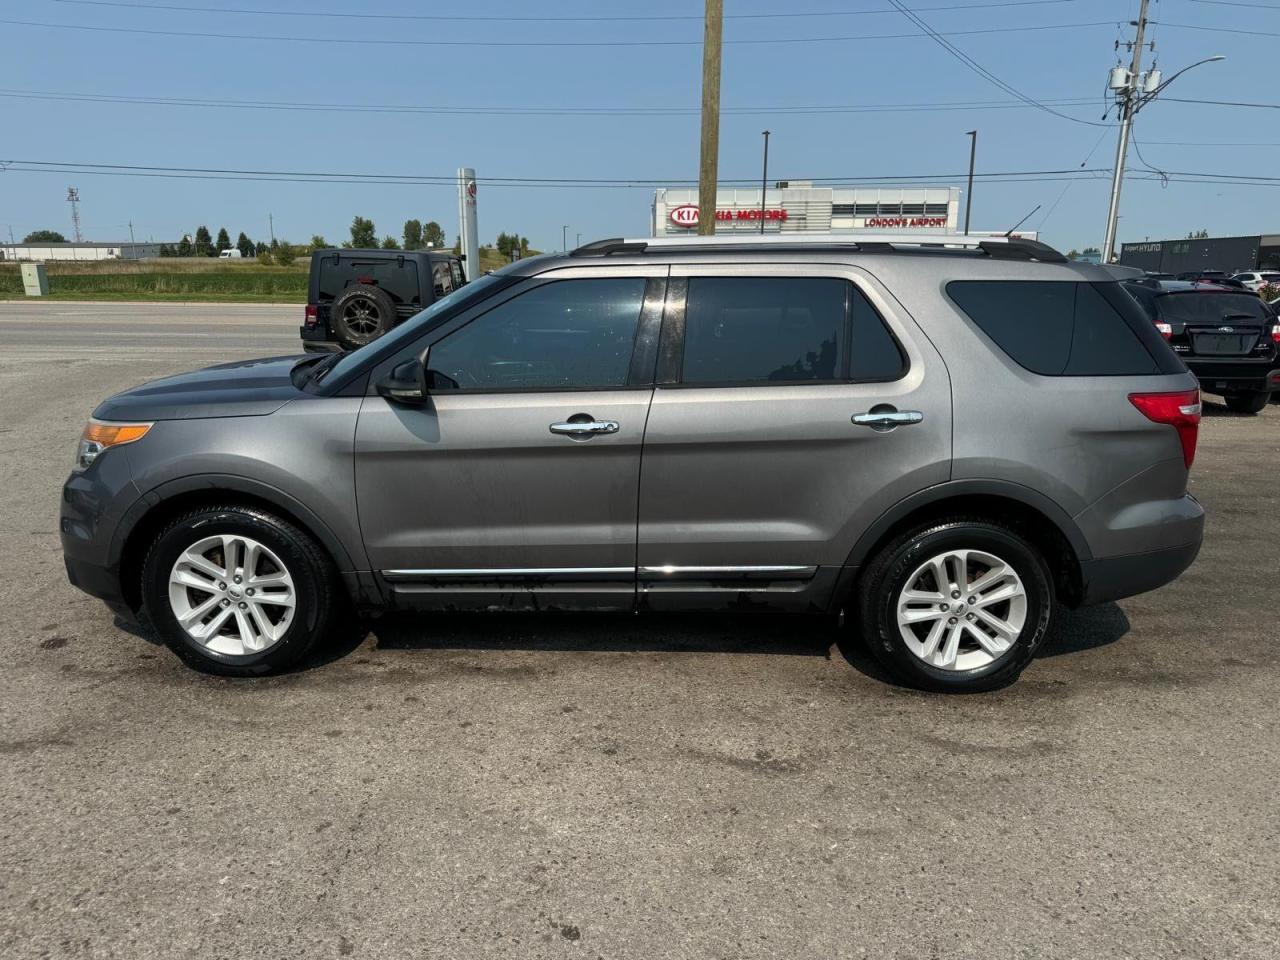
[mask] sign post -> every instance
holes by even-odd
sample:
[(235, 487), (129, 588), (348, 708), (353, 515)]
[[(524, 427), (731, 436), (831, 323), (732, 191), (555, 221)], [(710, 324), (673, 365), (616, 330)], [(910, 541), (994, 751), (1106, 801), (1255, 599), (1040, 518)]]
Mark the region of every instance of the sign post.
[(477, 198), (477, 186), (474, 168), (458, 168), (459, 233), (461, 250), (464, 260), (465, 275), (468, 282), (478, 279), (481, 274), (480, 264), (476, 206)]

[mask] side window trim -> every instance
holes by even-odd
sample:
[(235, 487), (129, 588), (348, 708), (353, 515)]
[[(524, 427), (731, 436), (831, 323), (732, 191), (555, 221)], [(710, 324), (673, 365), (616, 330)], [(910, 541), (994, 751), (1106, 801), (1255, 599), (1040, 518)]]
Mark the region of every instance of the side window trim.
[[(862, 284), (852, 276), (841, 271), (807, 273), (762, 271), (752, 274), (750, 278), (803, 279), (839, 279), (845, 282), (845, 312), (842, 333), (844, 338), (839, 378), (778, 381), (756, 380), (712, 383), (684, 383), (683, 376), (687, 306), (689, 281), (701, 277), (729, 278), (737, 275), (716, 272), (698, 273), (691, 269), (679, 275), (674, 274), (669, 282), (657, 366), (654, 381), (656, 387), (671, 389), (713, 389), (754, 387), (761, 388), (807, 386), (843, 386), (872, 383), (896, 383), (908, 377), (912, 369), (910, 354)], [(857, 378), (851, 377), (854, 295), (860, 294), (899, 353), (901, 365), (897, 375), (892, 377)]]

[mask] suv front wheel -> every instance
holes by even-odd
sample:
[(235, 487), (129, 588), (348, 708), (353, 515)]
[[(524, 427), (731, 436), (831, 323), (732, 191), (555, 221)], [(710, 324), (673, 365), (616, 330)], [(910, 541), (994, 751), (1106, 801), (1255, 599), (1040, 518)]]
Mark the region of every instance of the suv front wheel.
[(970, 692), (994, 689), (1013, 681), (1028, 664), (1046, 636), (1054, 604), (1051, 573), (1040, 551), (1014, 529), (980, 519), (947, 519), (902, 535), (884, 547), (871, 562), (861, 585), (861, 632), (878, 661), (912, 686), (938, 691)]
[(330, 629), (337, 616), (336, 579), (329, 557), (309, 535), (289, 522), (264, 511), (235, 504), (197, 509), (173, 520), (156, 538), (142, 566), (143, 617), (182, 661), (200, 671), (228, 676), (254, 676), (282, 670), (300, 661)]

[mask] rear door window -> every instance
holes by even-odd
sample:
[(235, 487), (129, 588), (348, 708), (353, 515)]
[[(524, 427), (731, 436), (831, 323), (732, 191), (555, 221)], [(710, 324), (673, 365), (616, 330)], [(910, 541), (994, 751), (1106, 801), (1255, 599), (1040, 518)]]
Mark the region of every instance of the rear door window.
[(693, 386), (717, 386), (897, 379), (904, 366), (902, 353), (872, 306), (853, 284), (840, 278), (792, 278), (705, 277), (689, 279), (681, 383)]
[(363, 284), (375, 285), (384, 290), (398, 303), (420, 305), (417, 266), (412, 258), (360, 259), (339, 254), (323, 257), (319, 271), (319, 297), (321, 302), (330, 302), (352, 285)]
[[(1128, 376), (1180, 371), (1182, 366), (1162, 342), (1133, 299), (1115, 284), (1050, 281), (952, 281), (946, 288), (948, 295), (1000, 349), (1026, 370), (1045, 376)], [(1163, 363), (1155, 358), (1155, 349), (1166, 355)]]

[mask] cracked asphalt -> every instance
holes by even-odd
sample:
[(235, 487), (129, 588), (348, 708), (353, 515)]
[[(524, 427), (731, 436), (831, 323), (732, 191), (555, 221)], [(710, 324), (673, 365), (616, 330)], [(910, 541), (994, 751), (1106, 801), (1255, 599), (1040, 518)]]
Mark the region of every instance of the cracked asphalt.
[(847, 635), (801, 620), (717, 617), (443, 617), (388, 621), (306, 669), (280, 678), (233, 682), (196, 675), (146, 638), (119, 629), (103, 607), (66, 584), (56, 532), (59, 493), (82, 422), (101, 397), (146, 379), (231, 358), (295, 352), (300, 307), (0, 303), (0, 782), (0, 957), (155, 958), (397, 957), (766, 958), (1273, 958), (1280, 954), (1280, 632), (1276, 619), (1280, 545), (1280, 405), (1246, 418), (1209, 404), (1192, 482), (1209, 515), (1201, 559), (1177, 583), (1151, 594), (1065, 616), (1046, 651), (1013, 687), (981, 697), (926, 696), (885, 682)]

